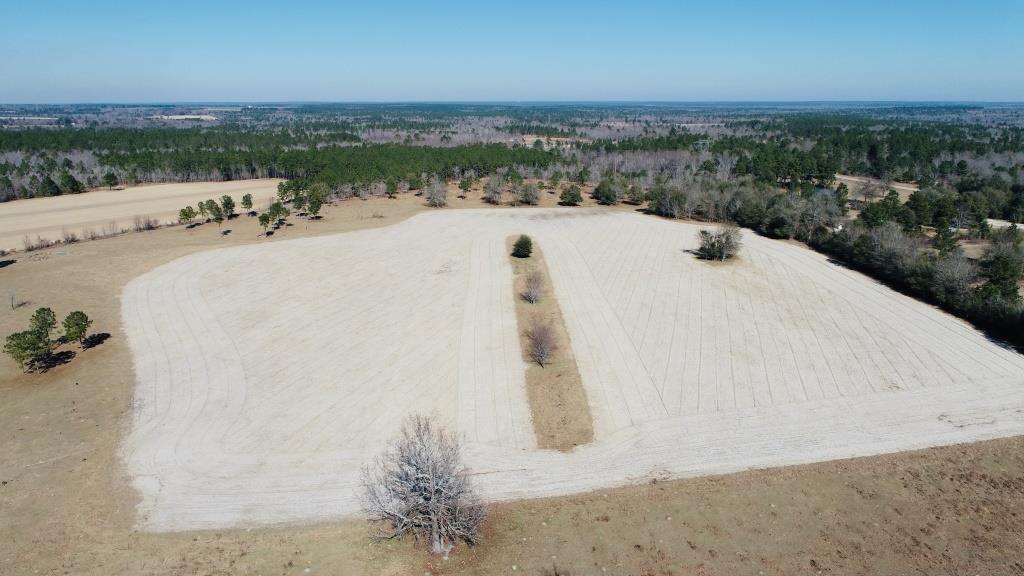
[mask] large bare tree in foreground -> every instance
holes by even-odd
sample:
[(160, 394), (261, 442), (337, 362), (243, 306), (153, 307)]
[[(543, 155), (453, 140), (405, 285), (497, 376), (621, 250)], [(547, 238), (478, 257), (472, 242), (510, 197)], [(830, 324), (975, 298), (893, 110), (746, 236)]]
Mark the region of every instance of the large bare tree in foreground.
[(473, 545), (480, 541), (486, 510), (474, 491), (462, 466), (460, 444), (454, 435), (435, 425), (426, 417), (415, 415), (405, 421), (400, 435), (374, 464), (363, 469), (364, 509), (373, 518), (388, 521), (392, 529), (376, 533), (377, 538), (395, 538), (411, 532), (417, 540), (429, 538), (432, 552), (447, 554), (459, 539)]

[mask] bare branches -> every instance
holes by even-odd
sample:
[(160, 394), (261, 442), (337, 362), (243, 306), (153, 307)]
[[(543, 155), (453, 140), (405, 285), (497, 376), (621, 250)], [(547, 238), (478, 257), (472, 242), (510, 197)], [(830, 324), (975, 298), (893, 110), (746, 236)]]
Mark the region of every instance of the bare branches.
[(433, 207), (445, 207), (447, 204), (447, 187), (444, 182), (437, 178), (434, 178), (430, 183), (426, 191), (427, 205)]
[(483, 200), (488, 203), (494, 205), (500, 205), (502, 201), (502, 197), (503, 193), (501, 183), (501, 178), (493, 174), (488, 180), (484, 188)]
[(529, 343), (527, 352), (530, 358), (543, 368), (548, 363), (557, 348), (555, 333), (550, 323), (534, 318), (531, 323), (525, 334)]
[(741, 234), (739, 228), (733, 225), (723, 225), (713, 232), (709, 230), (700, 230), (698, 234), (700, 245), (697, 250), (697, 256), (703, 259), (724, 261), (736, 255), (741, 247)]
[(538, 271), (533, 271), (528, 274), (525, 280), (524, 290), (522, 296), (524, 300), (532, 304), (538, 303), (542, 299), (545, 283), (544, 275)]
[(462, 467), (460, 446), (454, 435), (434, 425), (428, 418), (416, 415), (406, 420), (400, 435), (374, 464), (363, 469), (363, 508), (372, 518), (388, 521), (393, 529), (375, 534), (379, 538), (395, 538), (411, 532), (417, 540), (429, 537), (432, 552), (447, 554), (459, 539), (472, 545), (480, 542), (486, 510), (474, 492)]

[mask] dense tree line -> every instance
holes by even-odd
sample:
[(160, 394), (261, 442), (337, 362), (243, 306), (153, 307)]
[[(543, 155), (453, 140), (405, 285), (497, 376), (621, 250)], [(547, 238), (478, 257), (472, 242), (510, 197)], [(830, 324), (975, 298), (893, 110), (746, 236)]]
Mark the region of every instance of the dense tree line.
[(883, 178), (888, 177), (929, 182), (938, 177), (953, 174), (957, 169), (957, 163), (950, 158), (959, 154), (978, 156), (995, 153), (1024, 153), (1024, 128), (1017, 126), (1001, 126), (997, 127), (961, 122), (938, 122), (891, 120), (835, 114), (827, 115), (807, 114), (787, 117), (756, 124), (761, 130), (782, 132), (795, 139), (812, 141), (825, 150), (846, 172)]
[[(1016, 226), (992, 231), (984, 218), (968, 220), (969, 211), (958, 210), (959, 197), (955, 191), (924, 190), (913, 194), (902, 204), (894, 191), (881, 200), (867, 205), (856, 220), (843, 223), (848, 201), (844, 189), (786, 190), (750, 179), (728, 181), (704, 177), (689, 179), (657, 179), (646, 193), (649, 211), (662, 216), (735, 223), (772, 238), (795, 238), (908, 294), (941, 307), (1018, 346), (1024, 347), (1024, 306), (1018, 289), (1024, 274), (1024, 234)], [(968, 235), (989, 237), (993, 242), (977, 263), (967, 258), (957, 245), (965, 227)]]
[(199, 128), (89, 128), (58, 130), (48, 129), (0, 130), (0, 152), (12, 151), (27, 152), (87, 150), (98, 153), (115, 153), (128, 154), (146, 151), (156, 152), (179, 151), (195, 153), (203, 151), (251, 151), (301, 147), (305, 148), (332, 143), (359, 142), (359, 136), (345, 129), (340, 129), (335, 125), (279, 128), (255, 131), (233, 127)]
[(995, 241), (978, 263), (971, 261), (952, 245), (942, 246), (937, 250), (921, 235), (908, 232), (898, 223), (890, 221), (874, 227), (858, 220), (837, 233), (822, 237), (815, 243), (815, 247), (880, 280), (901, 291), (927, 302), (934, 303), (1019, 346), (1024, 348), (1024, 309), (1019, 292), (1019, 283), (1024, 273), (1024, 235), (1015, 227), (993, 233)]
[(686, 132), (675, 132), (673, 129), (673, 133), (667, 135), (634, 137), (617, 140), (604, 140), (579, 145), (581, 149), (591, 151), (615, 152), (624, 151), (647, 151), (686, 150), (691, 149), (699, 142), (708, 138), (701, 134), (693, 134)]
[(543, 137), (559, 137), (566, 138), (575, 136), (577, 133), (575, 129), (568, 129), (558, 126), (538, 123), (520, 122), (511, 122), (498, 127), (503, 131), (513, 134), (530, 135), (535, 135)]
[(360, 185), (397, 180), (408, 182), (413, 189), (425, 185), (422, 175), (435, 175), (445, 180), (455, 180), (462, 177), (464, 172), (471, 171), (479, 176), (491, 174), (500, 168), (519, 166), (539, 168), (546, 167), (559, 158), (555, 153), (521, 146), (510, 147), (499, 144), (479, 144), (442, 148), (387, 144), (368, 146), (326, 148), (314, 151), (290, 151), (283, 154), (278, 165), (288, 177), (320, 181), (333, 188), (346, 184)]

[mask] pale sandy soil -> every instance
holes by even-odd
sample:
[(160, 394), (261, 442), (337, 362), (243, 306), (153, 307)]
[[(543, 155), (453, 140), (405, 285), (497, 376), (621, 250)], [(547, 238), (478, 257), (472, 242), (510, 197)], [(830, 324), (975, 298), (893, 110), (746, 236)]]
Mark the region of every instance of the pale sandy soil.
[[(1005, 220), (989, 218), (987, 220), (990, 226), (994, 229), (1010, 227), (1013, 223)], [(1022, 225), (1018, 224), (1018, 228)]]
[[(835, 265), (803, 248), (746, 234), (743, 255), (729, 265), (709, 265), (692, 257), (697, 225), (655, 219), (620, 210), (437, 210), (382, 229), (198, 253), (164, 265), (132, 281), (123, 291), (122, 310), (137, 377), (133, 423), (123, 453), (140, 495), (140, 525), (156, 531), (342, 517), (357, 514), (358, 470), (412, 411), (427, 413), (465, 436), (468, 464), (486, 498), (498, 500), (565, 494), (644, 480), (698, 475), (859, 456), (1024, 433), (1024, 358), (992, 343), (964, 323)], [(542, 244), (594, 419), (594, 442), (567, 454), (536, 449), (527, 407), (505, 237), (526, 232)]]
[(264, 179), (226, 182), (161, 184), (141, 186), (115, 190), (98, 190), (82, 194), (20, 200), (0, 204), (0, 250), (23, 249), (26, 236), (32, 241), (41, 238), (51, 241), (60, 240), (65, 230), (83, 239), (91, 229), (99, 234), (131, 228), (135, 217), (142, 216), (156, 219), (163, 224), (177, 222), (179, 209), (209, 199), (217, 199), (226, 194), (232, 196), (239, 212), (242, 195), (252, 193), (255, 207), (262, 207), (275, 196), (278, 179)]
[[(127, 282), (160, 264), (210, 248), (278, 242), (292, 238), (393, 224), (424, 209), (421, 199), (405, 194), (397, 200), (350, 201), (325, 209), (326, 219), (313, 224), (300, 221), (268, 240), (257, 238), (258, 226), (248, 218), (231, 221), (232, 235), (221, 237), (216, 227), (170, 228), (15, 256), (17, 263), (0, 269), (0, 287), (13, 288), (26, 304), (13, 311), (0, 308), (0, 334), (22, 329), (35, 306), (51, 306), (60, 314), (80, 307), (97, 320), (93, 329), (112, 333), (108, 342), (45, 374), (22, 375), (8, 358), (0, 360), (0, 574), (149, 574), (172, 575), (243, 574), (504, 574), (540, 574), (556, 565), (572, 574), (883, 574), (1024, 574), (1018, 551), (1024, 538), (1024, 442), (1021, 438), (727, 476), (659, 483), (564, 497), (506, 503), (493, 507), (484, 545), (470, 551), (459, 547), (451, 560), (439, 560), (413, 548), (413, 542), (374, 543), (366, 538), (369, 528), (360, 520), (274, 527), (156, 533), (137, 530), (136, 497), (116, 450), (132, 417), (132, 393), (135, 383), (130, 352), (120, 324), (120, 292)], [(466, 201), (452, 200), (454, 207), (481, 207), (478, 191)]]
[(882, 196), (886, 194), (888, 189), (896, 190), (902, 202), (906, 201), (912, 192), (917, 191), (920, 187), (916, 184), (910, 183), (890, 182), (887, 189), (884, 187), (882, 181), (878, 179), (868, 177), (836, 174), (836, 180), (840, 183), (846, 183), (850, 190), (850, 195), (851, 199), (857, 199), (857, 195), (861, 188), (868, 184), (873, 184), (880, 187)]

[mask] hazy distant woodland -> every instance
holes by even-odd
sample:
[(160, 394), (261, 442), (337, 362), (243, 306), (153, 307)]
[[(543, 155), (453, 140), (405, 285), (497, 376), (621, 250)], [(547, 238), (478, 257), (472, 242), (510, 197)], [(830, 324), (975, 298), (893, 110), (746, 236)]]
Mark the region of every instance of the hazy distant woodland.
[[(289, 194), (316, 186), (336, 198), (420, 191), (443, 180), (469, 186), (487, 177), (487, 203), (521, 202), (540, 188), (561, 195), (570, 185), (587, 189), (601, 204), (631, 203), (659, 216), (735, 223), (772, 238), (798, 239), (905, 292), (941, 306), (1019, 344), (1024, 343), (1024, 313), (1019, 292), (1024, 260), (1020, 231), (993, 228), (990, 220), (1024, 222), (1024, 106), (936, 104), (301, 104), (186, 106), (0, 106), (0, 201), (65, 194), (139, 183), (234, 180), (267, 177), (287, 178)], [(871, 178), (863, 185), (850, 187), (835, 180), (836, 173)], [(892, 182), (912, 183), (921, 189), (903, 197), (888, 188)], [(970, 241), (979, 255), (968, 258), (960, 247)]]

